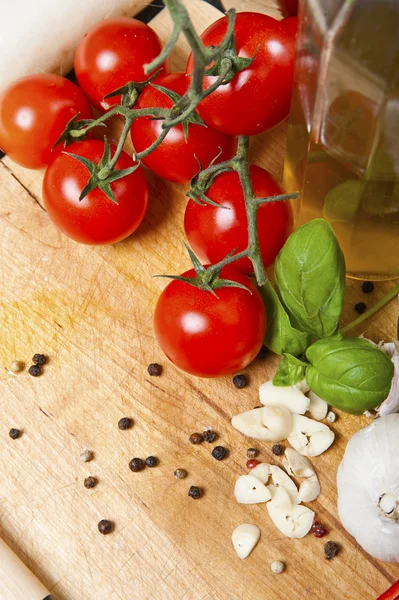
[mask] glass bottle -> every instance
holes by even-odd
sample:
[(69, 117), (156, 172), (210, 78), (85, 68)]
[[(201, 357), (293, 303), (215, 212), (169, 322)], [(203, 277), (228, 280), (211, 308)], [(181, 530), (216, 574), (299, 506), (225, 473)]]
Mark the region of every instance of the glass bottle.
[(288, 191), (300, 190), (301, 197), (295, 206), (297, 226), (313, 218), (324, 217), (331, 222), (345, 255), (348, 275), (359, 279), (387, 279), (399, 276), (399, 0), (303, 0), (300, 4), (296, 69), (288, 132), (286, 161), (284, 171), (284, 185)]

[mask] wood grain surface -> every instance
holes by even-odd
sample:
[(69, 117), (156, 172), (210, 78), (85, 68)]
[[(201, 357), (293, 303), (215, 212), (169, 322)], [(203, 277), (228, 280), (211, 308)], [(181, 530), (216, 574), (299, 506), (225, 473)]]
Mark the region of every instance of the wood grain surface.
[[(189, 264), (182, 245), (185, 186), (168, 184), (149, 174), (152, 201), (144, 223), (130, 239), (111, 247), (84, 247), (64, 237), (53, 227), (41, 205), (41, 173), (24, 170), (5, 158), (0, 163), (0, 287), (1, 301), (0, 390), (1, 410), (0, 443), (0, 534), (58, 600), (373, 600), (399, 577), (399, 567), (372, 560), (340, 526), (336, 508), (336, 471), (349, 437), (368, 422), (366, 418), (341, 414), (333, 427), (337, 439), (329, 451), (313, 460), (323, 488), (319, 499), (311, 505), (330, 532), (329, 538), (343, 546), (339, 556), (328, 562), (323, 557), (323, 541), (308, 535), (304, 540), (288, 540), (273, 526), (263, 505), (238, 506), (232, 495), (237, 475), (245, 473), (246, 451), (251, 442), (230, 427), (231, 415), (258, 405), (258, 385), (272, 376), (278, 359), (271, 356), (248, 367), (249, 387), (235, 390), (230, 377), (206, 381), (183, 374), (166, 360), (153, 337), (152, 319), (155, 303), (166, 282), (151, 277), (158, 273), (182, 272)], [(251, 158), (281, 178), (286, 130), (284, 125), (252, 141)], [(248, 560), (240, 562), (231, 544), (231, 531), (243, 521), (258, 524), (262, 531), (260, 542)], [(397, 299), (361, 328), (374, 340), (395, 338), (399, 304)], [(220, 463), (211, 458), (211, 445), (193, 446), (187, 442), (190, 433), (211, 427), (220, 434), (220, 443), (231, 450), (227, 459)], [(377, 283), (375, 293), (364, 297), (359, 282), (349, 281), (343, 325), (357, 316), (352, 305), (361, 299), (372, 305), (393, 283)], [(41, 378), (31, 378), (26, 371), (14, 376), (7, 368), (14, 359), (29, 362), (36, 351), (50, 356)], [(198, 30), (202, 30), (221, 13), (199, 0), (188, 0)], [(132, 456), (159, 456), (159, 467), (132, 474), (127, 465)], [(269, 1), (225, 1), (226, 7), (274, 10)], [(172, 24), (164, 10), (151, 23), (165, 40)], [(188, 49), (182, 39), (172, 57), (172, 68), (183, 69)], [(97, 522), (105, 517), (115, 522), (115, 532), (105, 537), (97, 533)], [(286, 561), (287, 571), (278, 577), (270, 572), (270, 563), (277, 558)], [(192, 483), (204, 487), (204, 497), (195, 502), (186, 495)], [(157, 361), (165, 367), (161, 378), (149, 377), (146, 366)], [(279, 463), (271, 453), (271, 444), (259, 444), (261, 460)], [(117, 422), (123, 415), (134, 418), (134, 428), (119, 432)], [(84, 464), (78, 459), (83, 447), (94, 451), (94, 460)], [(82, 481), (90, 474), (99, 478), (98, 486), (88, 491)], [(23, 429), (23, 436), (13, 442), (7, 434), (11, 426)], [(172, 474), (180, 466), (190, 473), (186, 480), (177, 481)]]

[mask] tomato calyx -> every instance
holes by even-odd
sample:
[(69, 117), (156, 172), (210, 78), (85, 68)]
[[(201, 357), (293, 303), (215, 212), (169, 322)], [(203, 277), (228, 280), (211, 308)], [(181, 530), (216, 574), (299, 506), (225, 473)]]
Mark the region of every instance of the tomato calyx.
[(190, 277), (171, 275), (156, 275), (156, 277), (162, 277), (181, 281), (193, 286), (203, 291), (209, 292), (216, 296), (215, 290), (227, 287), (233, 287), (245, 290), (252, 294), (251, 290), (241, 283), (228, 279), (220, 278), (220, 274), (223, 267), (231, 262), (231, 258), (234, 254), (235, 250), (228, 254), (224, 260), (214, 265), (206, 267), (202, 265), (198, 258), (189, 246), (183, 241), (195, 271), (195, 277)]
[[(224, 75), (220, 85), (230, 83), (236, 74), (248, 68), (254, 60), (258, 51), (258, 47), (251, 58), (246, 58), (238, 56), (236, 48), (235, 39), (233, 34), (225, 50), (218, 55), (214, 62), (214, 64), (205, 70), (205, 76), (219, 76)], [(230, 65), (226, 72), (226, 65)]]
[(71, 153), (65, 152), (64, 153), (82, 163), (88, 170), (90, 174), (89, 180), (79, 196), (80, 201), (87, 196), (90, 192), (96, 188), (100, 188), (110, 200), (116, 204), (119, 204), (111, 188), (111, 183), (132, 173), (138, 168), (139, 163), (129, 168), (116, 170), (113, 168), (117, 161), (119, 155), (117, 151), (111, 160), (111, 151), (108, 139), (104, 136), (104, 153), (98, 165), (86, 157)]
[[(71, 118), (66, 125), (64, 130), (53, 146), (52, 150), (57, 146), (62, 143), (64, 148), (70, 144), (85, 138), (87, 132), (86, 128), (91, 126), (95, 122), (97, 124), (95, 119), (83, 119), (79, 120), (79, 112)], [(105, 126), (105, 123), (98, 123), (99, 126)]]
[(149, 84), (162, 72), (162, 68), (160, 68), (147, 79), (143, 81), (133, 81), (129, 82), (104, 96), (103, 100), (116, 96), (120, 95), (122, 96), (121, 100), (120, 105), (131, 109), (135, 105), (142, 90)]
[(228, 207), (224, 207), (210, 199), (206, 194), (206, 193), (211, 186), (215, 178), (220, 174), (224, 172), (234, 170), (233, 164), (232, 160), (225, 161), (220, 163), (216, 163), (222, 152), (220, 147), (219, 153), (215, 156), (206, 169), (204, 170), (198, 158), (199, 172), (190, 180), (190, 187), (186, 195), (189, 198), (201, 206), (208, 204), (220, 208), (224, 208), (228, 211)]

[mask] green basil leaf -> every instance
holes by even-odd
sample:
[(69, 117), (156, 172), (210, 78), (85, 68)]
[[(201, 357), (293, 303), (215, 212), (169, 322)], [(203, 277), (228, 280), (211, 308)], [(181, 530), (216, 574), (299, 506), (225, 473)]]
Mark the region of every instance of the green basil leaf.
[(275, 265), (275, 287), (283, 305), (289, 314), (292, 325), (297, 329), (310, 334), (317, 339), (333, 335), (337, 330), (342, 309), (345, 290), (345, 263), (343, 254), (330, 224), (325, 219), (315, 219), (303, 225), (289, 237), (277, 258)]
[(304, 377), (307, 364), (304, 362), (291, 355), (286, 353), (280, 362), (276, 373), (273, 379), (273, 385), (278, 386), (292, 386)]
[(323, 216), (331, 222), (346, 222), (351, 220), (357, 213), (360, 203), (364, 186), (364, 185), (361, 181), (350, 179), (330, 189), (325, 198), (323, 210)]
[(306, 380), (312, 391), (334, 407), (353, 414), (361, 414), (376, 407), (386, 399), (389, 393), (394, 372), (393, 364), (388, 356), (365, 339), (359, 338), (346, 337), (341, 339), (323, 339), (310, 346), (306, 352), (306, 356), (310, 363), (306, 370)]
[(266, 308), (267, 318), (267, 329), (264, 344), (272, 351), (279, 355), (286, 353), (297, 356), (305, 352), (306, 348), (310, 345), (311, 339), (308, 334), (297, 330), (291, 325), (289, 317), (269, 281), (268, 281), (259, 289)]

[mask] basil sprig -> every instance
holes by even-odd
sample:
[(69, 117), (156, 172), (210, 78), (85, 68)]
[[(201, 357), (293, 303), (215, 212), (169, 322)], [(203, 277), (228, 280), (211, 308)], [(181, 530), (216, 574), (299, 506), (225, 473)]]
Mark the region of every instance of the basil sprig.
[(311, 390), (334, 407), (353, 414), (359, 414), (376, 407), (388, 396), (394, 372), (392, 361), (384, 353), (365, 339), (343, 337), (338, 328), (345, 294), (345, 264), (343, 254), (330, 224), (322, 219), (315, 219), (302, 226), (288, 238), (275, 263), (275, 292), (268, 282), (261, 290), (268, 314), (268, 326), (265, 343), (271, 350), (283, 356), (272, 383), (277, 386), (293, 385), (305, 376)]

